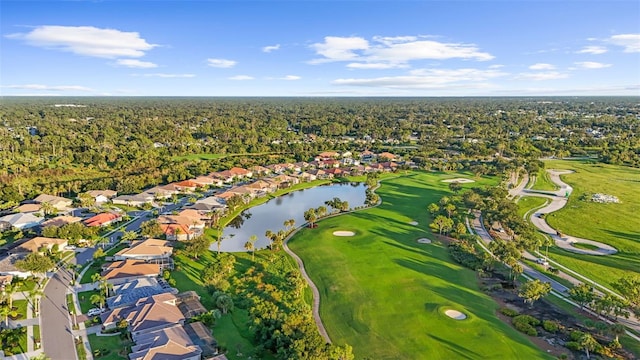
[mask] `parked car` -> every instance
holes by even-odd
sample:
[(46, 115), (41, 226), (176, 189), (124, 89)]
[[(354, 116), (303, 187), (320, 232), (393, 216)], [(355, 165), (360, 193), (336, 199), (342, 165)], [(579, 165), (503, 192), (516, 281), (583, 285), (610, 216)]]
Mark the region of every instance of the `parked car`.
[(66, 250), (75, 250), (76, 248), (76, 246), (72, 245), (68, 245), (63, 248)]
[(97, 308), (93, 308), (89, 310), (88, 310), (86, 314), (89, 316), (95, 316), (100, 314), (105, 311), (102, 309)]
[(546, 266), (550, 265), (549, 264), (547, 260), (548, 259), (541, 258), (537, 258), (536, 261), (536, 263)]

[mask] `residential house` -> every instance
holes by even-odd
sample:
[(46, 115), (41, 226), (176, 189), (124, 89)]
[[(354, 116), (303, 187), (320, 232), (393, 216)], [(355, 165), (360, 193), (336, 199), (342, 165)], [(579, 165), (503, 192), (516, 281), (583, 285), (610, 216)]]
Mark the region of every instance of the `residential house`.
[(175, 360), (200, 360), (202, 355), (202, 351), (200, 347), (196, 345), (187, 333), (182, 325), (176, 324), (168, 327), (142, 333), (133, 337), (135, 345), (131, 347), (131, 352), (129, 355), (129, 360), (177, 359)]
[(110, 292), (112, 296), (108, 297), (106, 301), (108, 308), (112, 310), (119, 307), (129, 306), (134, 304), (143, 298), (165, 293), (178, 294), (178, 290), (170, 286), (165, 282), (160, 283), (156, 278), (145, 277), (129, 281), (116, 285), (112, 285)]
[(10, 224), (14, 227), (18, 229), (27, 229), (35, 227), (40, 225), (45, 219), (42, 217), (37, 216), (33, 213), (16, 213), (0, 217), (0, 221), (6, 222)]
[(185, 318), (177, 306), (177, 299), (175, 295), (168, 293), (163, 293), (140, 299), (130, 306), (116, 308), (101, 315), (102, 325), (103, 329), (107, 330), (115, 328), (118, 322), (124, 319), (127, 321), (130, 332), (135, 339), (139, 335), (178, 324), (183, 325)]
[(340, 155), (338, 152), (330, 151), (325, 151), (316, 156), (315, 159), (316, 161), (320, 160), (324, 160), (333, 159), (340, 157)]
[[(215, 180), (220, 181), (224, 183), (232, 183), (234, 180), (234, 175), (227, 170), (228, 171), (216, 172), (210, 173), (208, 176)], [(222, 186), (222, 185), (223, 184), (219, 185)]]
[(113, 198), (112, 201), (113, 204), (118, 204), (130, 206), (141, 206), (148, 203), (152, 203), (155, 197), (153, 193), (145, 193), (130, 195), (123, 195)]
[(13, 279), (13, 275), (0, 275), (0, 290), (2, 290), (3, 291), (5, 286), (11, 284), (11, 283)]
[(152, 196), (152, 202), (156, 199), (165, 199), (169, 198), (175, 194), (177, 195), (180, 191), (173, 186), (164, 185), (166, 186), (158, 186), (148, 189), (144, 193)]
[(39, 252), (43, 250), (51, 250), (57, 245), (58, 249), (61, 249), (67, 245), (68, 241), (65, 239), (52, 238), (42, 237), (35, 237), (24, 242), (18, 246), (10, 250), (10, 253), (16, 254), (21, 253), (35, 253)]
[(203, 187), (217, 185), (216, 181), (210, 177), (204, 176), (200, 176), (193, 179), (189, 180), (198, 186)]
[(129, 260), (117, 261), (103, 266), (102, 277), (112, 285), (119, 284), (139, 278), (144, 277), (155, 277), (159, 275), (160, 271), (160, 265), (155, 263), (150, 263), (140, 260)]
[(189, 240), (203, 233), (207, 217), (194, 209), (186, 209), (176, 215), (165, 215), (158, 217), (158, 221), (166, 236), (167, 240), (173, 240), (182, 241)]
[(56, 196), (46, 194), (42, 194), (33, 199), (34, 202), (42, 204), (43, 203), (47, 203), (56, 209), (60, 211), (64, 211), (71, 207), (73, 202), (72, 200)]
[(310, 172), (302, 172), (294, 176), (299, 178), (301, 182), (308, 182), (315, 181), (317, 178), (318, 177)]
[[(212, 335), (211, 330), (205, 325), (201, 322), (197, 321), (195, 322), (191, 322), (184, 325), (184, 329), (192, 340), (194, 344), (198, 345), (203, 351), (202, 355), (204, 359), (211, 360), (218, 352), (217, 343), (216, 339)], [(221, 360), (223, 359), (216, 356), (215, 359)]]
[(153, 260), (167, 259), (173, 254), (173, 248), (168, 241), (150, 238), (149, 239), (134, 241), (130, 247), (121, 250), (114, 255), (114, 260), (118, 261), (127, 259), (144, 260), (148, 261)]
[(112, 190), (89, 190), (91, 191), (87, 191), (87, 194), (94, 198), (96, 204), (101, 204), (109, 202), (111, 199), (117, 196), (117, 192)]
[(237, 178), (241, 179), (253, 177), (253, 173), (250, 171), (243, 168), (236, 167), (232, 167), (234, 168), (229, 169), (230, 173)]
[(201, 211), (208, 211), (223, 210), (227, 206), (214, 196), (205, 198), (197, 200), (196, 203), (191, 206), (191, 208)]
[(167, 240), (176, 241), (185, 241), (190, 240), (198, 235), (195, 230), (190, 229), (188, 225), (169, 223), (159, 224)]
[(313, 170), (309, 170), (308, 173), (314, 176), (318, 179), (322, 179), (320, 180), (327, 179), (331, 179), (333, 178), (333, 174), (328, 173), (324, 170), (320, 169), (317, 169)]
[(30, 272), (25, 272), (17, 269), (15, 265), (16, 261), (23, 259), (26, 254), (22, 253), (20, 254), (10, 254), (6, 256), (0, 258), (0, 275), (9, 275), (15, 277), (22, 278), (26, 278), (34, 275)]
[(190, 180), (185, 180), (183, 181), (177, 182), (172, 184), (175, 188), (181, 192), (191, 192), (195, 191), (197, 187), (202, 187), (202, 185)]
[(102, 227), (107, 226), (122, 220), (122, 215), (118, 213), (101, 213), (82, 221), (88, 227)]
[(380, 164), (382, 167), (383, 171), (388, 172), (394, 171), (398, 168), (398, 164), (397, 164), (394, 162), (384, 162)]
[(274, 184), (264, 180), (258, 180), (250, 184), (246, 185), (246, 187), (256, 191), (256, 194), (258, 197), (263, 196), (269, 193), (275, 192), (277, 190), (277, 186), (274, 186)]
[(44, 228), (53, 226), (60, 227), (65, 225), (82, 221), (82, 218), (78, 217), (65, 215), (61, 215), (47, 220), (42, 223), (41, 222), (41, 227)]
[(33, 203), (26, 203), (21, 205), (14, 209), (15, 212), (24, 213), (29, 213), (40, 212), (41, 210), (42, 205), (41, 204)]
[(299, 179), (295, 177), (282, 174), (271, 179), (277, 183), (279, 188), (287, 188), (294, 185), (299, 183)]
[(383, 152), (377, 155), (380, 160), (393, 161), (397, 161), (397, 156), (391, 153), (387, 152)]
[(369, 162), (374, 161), (377, 157), (377, 155), (375, 153), (368, 150), (366, 150), (361, 153), (360, 154), (360, 160), (363, 162)]
[(200, 296), (194, 291), (187, 291), (177, 295), (177, 303), (178, 307), (187, 319), (206, 313), (207, 309), (204, 307), (200, 301)]
[(346, 170), (339, 168), (329, 168), (331, 169), (326, 169), (325, 172), (327, 174), (333, 175), (334, 179), (336, 177), (342, 177), (349, 176), (348, 170), (347, 172)]
[(271, 169), (261, 166), (257, 165), (250, 168), (249, 169), (253, 174), (259, 177), (262, 177), (267, 175), (271, 173)]
[(228, 192), (230, 192), (238, 195), (242, 197), (245, 201), (245, 203), (247, 203), (252, 199), (256, 197), (256, 192), (255, 190), (244, 185), (240, 186), (229, 189)]

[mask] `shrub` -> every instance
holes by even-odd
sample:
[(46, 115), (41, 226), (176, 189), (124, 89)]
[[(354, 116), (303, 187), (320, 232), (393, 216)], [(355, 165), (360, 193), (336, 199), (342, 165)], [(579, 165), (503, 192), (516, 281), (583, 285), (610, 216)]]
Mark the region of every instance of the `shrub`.
[(531, 316), (527, 315), (518, 315), (512, 319), (512, 323), (517, 330), (522, 332), (530, 336), (537, 336), (538, 332), (534, 327), (540, 324), (539, 320)]
[(582, 348), (580, 344), (578, 342), (574, 341), (570, 341), (565, 343), (565, 347), (573, 351), (580, 351)]
[(560, 324), (558, 322), (551, 320), (544, 320), (542, 323), (542, 327), (547, 331), (553, 333), (557, 332), (560, 328)]
[(502, 308), (499, 310), (501, 314), (502, 314), (509, 317), (514, 317), (520, 314), (519, 313), (519, 312), (515, 310), (507, 308)]
[(584, 334), (584, 332), (575, 330), (571, 332), (570, 337), (572, 341), (579, 341)]

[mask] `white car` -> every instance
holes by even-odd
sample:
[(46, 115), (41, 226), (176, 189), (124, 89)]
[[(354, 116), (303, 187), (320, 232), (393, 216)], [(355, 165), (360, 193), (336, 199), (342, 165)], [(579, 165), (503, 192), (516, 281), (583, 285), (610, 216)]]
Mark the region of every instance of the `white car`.
[(550, 265), (549, 264), (547, 260), (543, 258), (537, 258), (536, 261), (536, 263), (546, 266)]
[(86, 314), (89, 316), (95, 316), (100, 314), (104, 311), (98, 308), (93, 308), (89, 310), (88, 310)]

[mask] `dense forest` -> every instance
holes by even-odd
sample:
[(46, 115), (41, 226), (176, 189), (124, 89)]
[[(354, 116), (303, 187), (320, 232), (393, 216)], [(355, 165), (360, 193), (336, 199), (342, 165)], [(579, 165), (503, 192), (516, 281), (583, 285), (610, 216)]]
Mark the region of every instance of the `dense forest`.
[[(638, 98), (110, 98), (16, 98), (2, 98), (0, 105), (0, 197), (5, 208), (42, 192), (53, 194), (72, 194), (93, 189), (114, 189), (123, 194), (136, 192), (150, 185), (184, 179), (234, 165), (248, 166), (286, 161), (303, 161), (324, 150), (352, 151), (385, 150), (398, 154), (422, 167), (443, 170), (482, 165), (491, 166), (502, 159), (520, 159), (523, 163), (543, 157), (591, 156), (607, 163), (640, 166), (640, 139), (636, 135), (640, 121), (640, 102)], [(210, 161), (202, 161), (191, 154), (215, 154)], [(248, 153), (255, 154), (249, 158), (231, 156)]]

